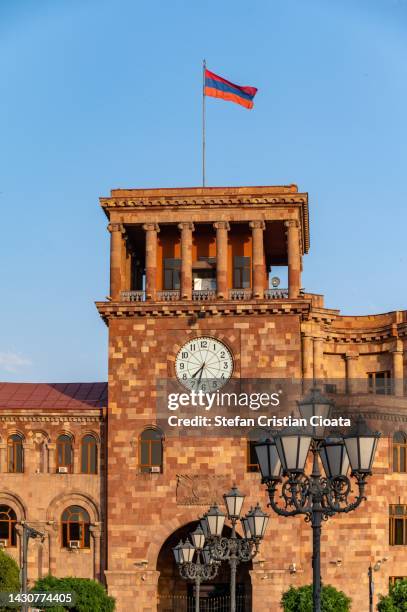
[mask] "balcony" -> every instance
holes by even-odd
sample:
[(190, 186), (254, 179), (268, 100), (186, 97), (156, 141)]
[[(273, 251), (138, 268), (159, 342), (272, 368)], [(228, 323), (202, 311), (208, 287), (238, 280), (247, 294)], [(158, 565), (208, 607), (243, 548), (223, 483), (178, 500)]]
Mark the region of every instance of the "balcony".
[[(217, 301), (216, 290), (192, 290), (192, 301), (199, 302)], [(156, 302), (172, 302), (181, 300), (181, 295), (179, 290), (161, 290), (156, 292)], [(121, 292), (121, 301), (126, 302), (146, 302), (146, 296), (145, 291), (139, 290), (135, 291), (125, 291)], [(253, 292), (249, 289), (230, 289), (228, 298), (232, 301), (245, 301), (253, 299)], [(275, 300), (288, 299), (288, 289), (268, 289), (264, 291), (264, 300)]]

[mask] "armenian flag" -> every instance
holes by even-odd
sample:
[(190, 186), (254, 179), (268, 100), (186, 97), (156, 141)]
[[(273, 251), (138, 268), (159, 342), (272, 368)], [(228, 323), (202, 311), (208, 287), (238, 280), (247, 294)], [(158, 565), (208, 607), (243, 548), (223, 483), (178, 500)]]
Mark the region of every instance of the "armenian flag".
[(205, 68), (204, 79), (204, 91), (205, 95), (230, 101), (241, 105), (250, 110), (253, 106), (253, 99), (258, 90), (254, 87), (237, 85), (210, 71)]

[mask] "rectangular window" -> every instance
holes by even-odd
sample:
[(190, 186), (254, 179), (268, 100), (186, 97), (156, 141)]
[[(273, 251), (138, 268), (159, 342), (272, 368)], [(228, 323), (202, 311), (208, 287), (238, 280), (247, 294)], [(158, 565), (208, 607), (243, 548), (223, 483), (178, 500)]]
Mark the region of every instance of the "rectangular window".
[(407, 545), (407, 505), (391, 505), (389, 509), (389, 544), (393, 546)]
[(251, 440), (247, 440), (247, 471), (250, 472), (258, 472), (259, 468), (256, 451), (255, 452), (255, 447), (256, 441)]
[(181, 259), (169, 258), (164, 258), (164, 290), (180, 290), (180, 279), (181, 263)]
[(251, 258), (243, 256), (235, 256), (233, 266), (233, 288), (239, 289), (250, 288), (251, 286)]
[(147, 440), (141, 440), (140, 445), (140, 468), (141, 472), (151, 472), (151, 468), (158, 468), (161, 473), (162, 471), (163, 457), (162, 440), (153, 440), (149, 439)]
[(405, 473), (407, 471), (406, 456), (406, 452), (407, 446), (399, 444), (394, 444), (393, 449), (393, 472)]
[(390, 371), (381, 371), (377, 372), (372, 372), (368, 373), (368, 388), (370, 393), (381, 394), (387, 395), (392, 393), (391, 375)]

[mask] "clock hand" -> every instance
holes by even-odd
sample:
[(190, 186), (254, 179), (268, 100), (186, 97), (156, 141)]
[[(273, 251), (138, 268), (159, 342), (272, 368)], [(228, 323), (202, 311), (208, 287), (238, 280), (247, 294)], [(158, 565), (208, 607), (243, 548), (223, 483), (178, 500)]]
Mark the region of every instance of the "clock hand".
[(198, 374), (198, 373), (202, 371), (205, 365), (204, 363), (192, 376), (191, 378), (195, 378)]
[(202, 370), (199, 377), (198, 382), (198, 387), (200, 383), (202, 378), (203, 373), (203, 369), (205, 365), (205, 363), (204, 363), (201, 369)]

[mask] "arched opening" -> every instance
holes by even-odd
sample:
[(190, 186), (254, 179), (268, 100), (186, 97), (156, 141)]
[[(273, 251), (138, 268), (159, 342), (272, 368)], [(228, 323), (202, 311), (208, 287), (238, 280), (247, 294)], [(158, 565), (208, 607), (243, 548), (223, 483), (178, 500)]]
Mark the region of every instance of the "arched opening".
[(11, 473), (23, 473), (23, 437), (19, 434), (12, 434), (8, 439), (8, 471)]
[[(182, 578), (174, 559), (173, 549), (181, 539), (185, 541), (198, 525), (198, 521), (194, 521), (183, 526), (171, 534), (161, 547), (157, 562), (157, 569), (160, 573), (158, 584), (158, 597), (157, 606), (158, 612), (189, 612), (194, 609), (194, 584)], [(221, 564), (217, 576), (211, 581), (202, 583), (200, 591), (200, 612), (224, 611), (229, 610), (230, 602), (230, 564), (226, 561)], [(252, 567), (251, 561), (238, 564), (237, 573), (237, 599), (236, 612), (251, 612), (251, 584), (250, 571)], [(229, 538), (231, 532), (230, 527), (225, 526), (223, 534)]]
[(95, 438), (92, 434), (87, 434), (82, 438), (81, 447), (81, 472), (84, 474), (97, 474), (98, 465), (97, 464), (97, 442)]
[(15, 547), (17, 544), (16, 528), (17, 518), (15, 511), (11, 507), (7, 505), (0, 505), (0, 540), (4, 548), (5, 547)]
[(155, 472), (162, 473), (163, 469), (163, 434), (158, 428), (148, 427), (141, 433), (139, 443), (139, 464), (141, 472), (146, 473)]
[(57, 439), (56, 448), (56, 462), (57, 472), (64, 473), (64, 472), (71, 473), (73, 472), (73, 460), (72, 439), (70, 435), (65, 434), (61, 434)]
[(62, 533), (61, 532), (62, 540), (62, 547), (67, 548), (90, 548), (90, 520), (89, 515), (85, 509), (79, 506), (70, 506), (63, 511), (61, 519)]

